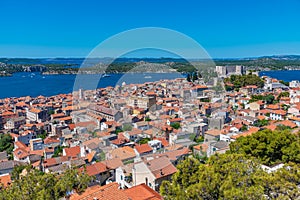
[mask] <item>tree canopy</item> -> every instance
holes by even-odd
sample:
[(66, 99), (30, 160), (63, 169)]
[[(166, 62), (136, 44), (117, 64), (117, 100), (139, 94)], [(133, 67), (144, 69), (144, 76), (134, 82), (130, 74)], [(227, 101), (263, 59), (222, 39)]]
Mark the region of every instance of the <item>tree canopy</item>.
[(272, 131), (270, 130), (263, 130), (246, 137), (240, 137), (234, 142), (230, 144), (230, 153), (240, 153), (246, 156), (252, 156), (257, 158), (264, 164), (268, 165), (272, 165), (284, 162), (284, 163), (289, 162), (293, 162), (300, 163), (300, 151), (299, 134), (293, 134), (288, 130), (286, 129), (281, 131), (279, 130)]
[(277, 198), (282, 199), (295, 199), (300, 197), (299, 188), (296, 187), (300, 182), (300, 166), (293, 163), (288, 164), (289, 167), (285, 167), (273, 173), (268, 173), (262, 170), (259, 164), (259, 162), (254, 159), (249, 159), (241, 154), (219, 154), (211, 156), (206, 164), (201, 164), (196, 158), (188, 158), (177, 166), (178, 170), (173, 176), (171, 182), (167, 181), (163, 182), (160, 188), (160, 192), (166, 200), (177, 200), (212, 199), (273, 199)]
[[(177, 167), (178, 171), (173, 175), (171, 181), (164, 181), (160, 188), (160, 192), (166, 200), (173, 199), (177, 200), (212, 199), (296, 199), (300, 198), (300, 162), (299, 158), (300, 154), (299, 135), (292, 134), (288, 130), (280, 131), (273, 131), (265, 130), (246, 137), (241, 137), (235, 142), (231, 143), (230, 150), (223, 154), (216, 154), (210, 157), (204, 165), (197, 158), (190, 157), (180, 163)], [(285, 162), (285, 167), (269, 173), (262, 168), (262, 164), (275, 164)]]
[(88, 184), (93, 178), (83, 173), (79, 173), (78, 170), (72, 169), (67, 169), (65, 173), (61, 175), (54, 174), (50, 173), (43, 173), (37, 170), (27, 168), (27, 175), (22, 177), (14, 177), (16, 178), (11, 185), (6, 188), (2, 188), (0, 191), (0, 199), (7, 200), (21, 200), (44, 199), (58, 199), (65, 196), (74, 189), (78, 192), (83, 192), (87, 188)]
[(224, 83), (230, 83), (234, 85), (232, 86), (226, 86), (226, 90), (229, 90), (238, 89), (245, 86), (250, 85), (255, 85), (260, 88), (263, 87), (264, 83), (264, 82), (261, 78), (254, 74), (249, 74), (247, 75), (231, 75), (231, 76), (224, 79)]
[(277, 103), (277, 101), (275, 101), (275, 97), (271, 94), (267, 94), (269, 95), (252, 95), (250, 100), (249, 101), (250, 103), (253, 102), (260, 100), (262, 100), (266, 102), (266, 104), (270, 104)]
[(13, 140), (11, 136), (8, 134), (0, 134), (0, 152), (5, 151), (7, 151), (8, 154), (11, 154), (13, 150), (14, 146), (13, 144)]

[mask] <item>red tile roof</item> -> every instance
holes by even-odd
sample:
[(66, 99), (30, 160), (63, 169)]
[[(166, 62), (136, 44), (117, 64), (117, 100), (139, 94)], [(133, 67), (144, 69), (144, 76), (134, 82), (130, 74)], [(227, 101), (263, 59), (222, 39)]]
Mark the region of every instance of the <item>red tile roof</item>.
[(139, 145), (136, 145), (135, 148), (136, 149), (138, 153), (143, 154), (144, 153), (151, 152), (154, 150), (147, 144), (143, 144)]
[(128, 189), (124, 190), (124, 192), (130, 199), (131, 200), (161, 200), (163, 199), (161, 195), (144, 184), (140, 184), (140, 185), (135, 186)]
[[(108, 169), (105, 164), (104, 164), (100, 162), (90, 165), (86, 166), (86, 173), (90, 176), (94, 176), (101, 173), (106, 172)], [(84, 168), (81, 168), (81, 170), (84, 170)]]
[(281, 121), (275, 124), (280, 125), (282, 125), (287, 126), (291, 128), (294, 128), (298, 126), (293, 122), (288, 120), (283, 120), (285, 121)]
[(163, 156), (164, 157), (161, 157), (151, 160), (146, 163), (148, 167), (152, 173), (156, 178), (160, 178), (174, 174), (177, 170), (176, 168), (170, 161), (167, 157)]
[(4, 175), (0, 175), (0, 183), (3, 184), (4, 187), (6, 187), (11, 184), (11, 178), (10, 174), (2, 174)]
[(94, 199), (101, 200), (130, 200), (127, 196), (123, 191), (124, 190), (120, 190), (119, 187), (118, 183), (114, 182), (103, 186), (96, 185), (88, 188), (83, 193), (79, 195), (78, 193), (73, 194), (70, 196), (70, 200), (96, 200)]
[(154, 138), (157, 140), (161, 141), (163, 146), (165, 146), (163, 147), (169, 146), (169, 142), (164, 138)]
[(76, 157), (80, 156), (80, 147), (78, 146), (74, 146), (76, 147), (72, 147), (63, 149), (65, 152), (67, 157)]

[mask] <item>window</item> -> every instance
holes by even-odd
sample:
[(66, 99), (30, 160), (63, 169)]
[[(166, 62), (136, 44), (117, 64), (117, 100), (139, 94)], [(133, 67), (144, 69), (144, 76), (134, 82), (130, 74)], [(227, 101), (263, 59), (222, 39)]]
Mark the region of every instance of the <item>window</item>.
[(123, 180), (123, 176), (121, 174), (120, 179)]

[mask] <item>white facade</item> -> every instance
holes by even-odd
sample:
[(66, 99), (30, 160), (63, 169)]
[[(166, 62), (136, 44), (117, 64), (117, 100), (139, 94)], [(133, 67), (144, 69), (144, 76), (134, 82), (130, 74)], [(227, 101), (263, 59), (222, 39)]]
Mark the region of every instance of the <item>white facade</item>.
[(270, 118), (273, 120), (284, 120), (284, 117), (282, 115), (273, 113), (270, 113)]

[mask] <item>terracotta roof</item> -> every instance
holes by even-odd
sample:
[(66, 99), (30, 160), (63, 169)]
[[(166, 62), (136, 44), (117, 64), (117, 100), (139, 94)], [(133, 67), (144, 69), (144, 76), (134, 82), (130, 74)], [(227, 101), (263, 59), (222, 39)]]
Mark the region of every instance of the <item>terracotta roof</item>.
[(5, 111), (7, 112), (4, 112), (0, 115), (5, 116), (15, 115), (16, 114), (10, 111)]
[(119, 187), (118, 183), (114, 182), (103, 186), (96, 185), (91, 187), (88, 187), (83, 193), (79, 195), (78, 193), (73, 194), (70, 196), (70, 200), (96, 200), (94, 199), (101, 200), (130, 200), (127, 196), (123, 191), (124, 190), (120, 190)]
[(14, 150), (13, 155), (14, 153), (14, 157), (16, 157), (20, 159), (23, 159), (29, 156), (29, 154), (26, 149), (22, 148), (16, 148), (18, 149)]
[(10, 174), (2, 174), (4, 175), (0, 175), (0, 183), (4, 185), (4, 187), (6, 187), (11, 184), (12, 180), (11, 182), (11, 178)]
[(274, 110), (270, 112), (276, 114), (281, 115), (286, 115), (286, 111), (282, 110)]
[(122, 161), (128, 159), (135, 158), (136, 156), (135, 152), (134, 151), (131, 147), (127, 146), (119, 148), (113, 150), (110, 152), (111, 156), (111, 158), (118, 158), (122, 160)]
[(33, 108), (29, 110), (30, 112), (35, 113), (37, 114), (41, 112), (41, 110), (36, 108)]
[(161, 141), (163, 146), (165, 146), (163, 147), (169, 146), (169, 142), (164, 138), (154, 138), (157, 140)]
[(93, 121), (89, 121), (85, 122), (79, 122), (74, 125), (77, 127), (87, 127), (92, 125), (93, 126), (97, 126), (97, 123)]
[(155, 177), (158, 178), (160, 178), (174, 174), (177, 170), (176, 168), (170, 161), (167, 157), (161, 157), (154, 159), (147, 162), (146, 161), (147, 166)]
[(221, 130), (215, 129), (211, 129), (213, 130), (209, 130), (204, 133), (210, 135), (215, 136), (219, 136), (221, 134)]
[(44, 156), (44, 150), (34, 150), (29, 152), (31, 156), (32, 155), (37, 155)]
[(72, 120), (72, 117), (68, 116), (64, 117), (58, 119), (61, 121), (67, 121)]
[(59, 113), (55, 114), (51, 114), (51, 118), (55, 119), (58, 118), (65, 117), (65, 114), (63, 113)]
[(244, 132), (244, 133), (233, 136), (231, 136), (232, 139), (236, 139), (240, 137), (245, 137), (253, 134), (254, 133), (258, 132), (260, 129), (261, 128), (255, 127), (251, 127), (248, 131)]
[(28, 147), (22, 142), (20, 141), (18, 141), (13, 144), (18, 148), (24, 148), (24, 149)]
[(74, 124), (68, 124), (68, 126), (70, 130), (75, 130), (73, 129), (77, 126)]
[(192, 88), (193, 89), (207, 89), (208, 87), (204, 85), (197, 85)]
[(193, 147), (194, 149), (199, 151), (206, 152), (207, 152), (208, 146), (207, 144), (203, 143), (204, 144), (200, 144)]
[(273, 131), (278, 127), (274, 124), (271, 124), (271, 125), (264, 126), (263, 128), (265, 128)]
[[(86, 173), (90, 176), (94, 176), (101, 173), (106, 172), (108, 170), (105, 164), (104, 164), (100, 162), (90, 165), (86, 166)], [(81, 170), (84, 170), (84, 168), (81, 168)]]
[(104, 160), (106, 161), (101, 161), (101, 163), (105, 164), (107, 168), (111, 169), (115, 169), (121, 166), (123, 166), (123, 164), (121, 160), (122, 159), (116, 158), (112, 158), (114, 159)]
[(260, 115), (256, 117), (258, 118), (256, 119), (262, 120), (266, 118), (265, 116)]
[(277, 104), (273, 105), (275, 104), (269, 104), (271, 105), (267, 105), (267, 109), (275, 110), (279, 110), (280, 108), (281, 107)]
[(60, 140), (58, 139), (56, 139), (48, 137), (44, 139), (44, 144), (58, 143), (60, 143)]
[(181, 122), (182, 120), (182, 118), (173, 118), (175, 119), (171, 119), (168, 121), (173, 122)]
[(153, 149), (147, 144), (142, 144), (140, 145), (136, 145), (135, 148), (137, 151), (137, 152), (141, 154), (153, 151)]
[(61, 157), (51, 158), (44, 160), (43, 165), (46, 167), (48, 167), (60, 164), (64, 162), (68, 161), (68, 157), (64, 156), (59, 156)]
[(283, 121), (278, 122), (275, 124), (280, 125), (282, 125), (287, 126), (291, 128), (294, 128), (298, 126), (293, 122), (289, 120), (285, 120)]
[(82, 144), (83, 146), (87, 146), (93, 143), (97, 144), (95, 145), (100, 145), (98, 144), (102, 141), (98, 138), (94, 138), (83, 142)]
[(124, 189), (124, 193), (131, 199), (129, 200), (161, 200), (163, 199), (161, 195), (147, 186), (143, 183), (143, 184), (138, 185), (125, 190)]
[(61, 109), (64, 111), (66, 111), (73, 110), (73, 106), (68, 106)]
[(191, 152), (190, 151), (186, 146), (185, 148), (174, 150), (168, 151), (162, 154), (162, 156), (164, 156), (169, 157), (167, 158), (171, 161), (175, 161), (180, 157), (186, 155), (187, 155)]
[(79, 146), (75, 146), (75, 147), (66, 148), (62, 149), (65, 151), (67, 157), (78, 157), (76, 156), (80, 155), (80, 151), (81, 153), (80, 148)]
[(93, 159), (96, 153), (97, 152), (93, 151), (92, 152), (87, 154), (86, 157), (86, 159), (89, 161), (87, 162), (91, 162)]

